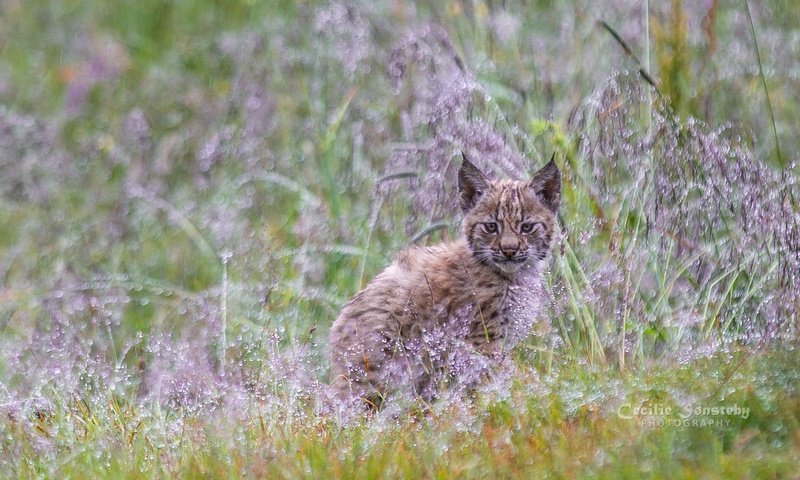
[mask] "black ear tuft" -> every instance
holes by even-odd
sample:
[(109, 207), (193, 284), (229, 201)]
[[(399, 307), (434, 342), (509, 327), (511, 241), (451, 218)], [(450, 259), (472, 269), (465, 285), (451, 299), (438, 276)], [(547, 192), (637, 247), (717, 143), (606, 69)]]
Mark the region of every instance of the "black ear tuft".
[(529, 183), (530, 188), (532, 188), (542, 203), (555, 213), (560, 205), (561, 175), (559, 170), (554, 161), (555, 152), (550, 161), (541, 169), (536, 173)]
[(467, 159), (466, 155), (462, 151), (462, 156), (463, 162), (458, 174), (458, 184), (460, 196), (460, 204), (463, 212), (467, 212), (476, 205), (481, 196), (488, 187), (488, 181), (482, 172), (473, 164)]

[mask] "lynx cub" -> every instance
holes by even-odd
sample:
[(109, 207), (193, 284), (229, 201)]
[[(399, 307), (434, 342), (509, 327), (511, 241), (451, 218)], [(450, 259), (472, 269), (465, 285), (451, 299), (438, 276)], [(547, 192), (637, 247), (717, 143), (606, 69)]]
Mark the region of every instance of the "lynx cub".
[(464, 214), (462, 237), (456, 241), (429, 247), (412, 247), (398, 254), (395, 261), (347, 303), (332, 326), (330, 336), (332, 386), (342, 399), (358, 397), (372, 406), (379, 406), (388, 394), (406, 393), (432, 400), (443, 385), (469, 378), (475, 383), (492, 367), (502, 363), (508, 350), (527, 335), (532, 325), (541, 291), (539, 271), (549, 252), (555, 229), (555, 214), (560, 202), (560, 173), (552, 158), (529, 182), (507, 180), (491, 181), (464, 156), (458, 175), (461, 208)]

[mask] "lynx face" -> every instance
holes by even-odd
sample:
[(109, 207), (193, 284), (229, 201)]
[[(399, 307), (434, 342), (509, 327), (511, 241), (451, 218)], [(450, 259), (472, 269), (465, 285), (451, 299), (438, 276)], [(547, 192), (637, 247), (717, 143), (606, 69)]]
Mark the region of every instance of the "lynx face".
[(552, 159), (528, 182), (506, 180), (490, 181), (465, 157), (459, 173), (459, 189), (461, 197), (461, 206), (465, 216), (463, 224), (464, 232), (472, 253), (477, 260), (493, 267), (505, 274), (512, 274), (526, 264), (537, 263), (545, 259), (550, 248), (553, 236), (556, 212), (560, 202), (560, 173)]

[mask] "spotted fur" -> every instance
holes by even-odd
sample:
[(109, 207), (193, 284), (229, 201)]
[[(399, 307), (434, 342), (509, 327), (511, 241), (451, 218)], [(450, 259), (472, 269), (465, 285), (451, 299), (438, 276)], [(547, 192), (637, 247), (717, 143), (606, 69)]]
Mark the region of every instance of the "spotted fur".
[(401, 392), (432, 399), (443, 384), (453, 380), (454, 374), (470, 376), (470, 370), (501, 364), (508, 350), (528, 333), (532, 324), (540, 292), (539, 273), (551, 247), (556, 225), (555, 215), (560, 201), (560, 173), (552, 160), (528, 182), (508, 180), (490, 181), (465, 156), (458, 178), (461, 208), (464, 213), (463, 234), (457, 241), (429, 247), (412, 247), (399, 253), (394, 262), (346, 304), (331, 328), (330, 349), (332, 385), (341, 398), (360, 398), (372, 405), (378, 405), (390, 394)]

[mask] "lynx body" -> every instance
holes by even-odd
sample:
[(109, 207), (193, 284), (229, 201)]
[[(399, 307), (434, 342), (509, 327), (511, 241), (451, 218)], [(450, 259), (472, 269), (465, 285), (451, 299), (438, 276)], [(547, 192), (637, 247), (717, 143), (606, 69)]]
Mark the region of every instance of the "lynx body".
[(359, 397), (371, 406), (379, 406), (388, 395), (403, 393), (433, 399), (445, 384), (462, 381), (476, 382), (494, 367), (502, 364), (509, 349), (530, 332), (541, 294), (540, 272), (550, 250), (556, 226), (555, 216), (560, 200), (560, 173), (552, 159), (528, 182), (506, 180), (490, 181), (465, 156), (458, 179), (461, 206), (464, 216), (461, 238), (453, 242), (427, 247), (411, 247), (399, 253), (395, 261), (346, 304), (331, 328), (330, 349), (332, 385), (342, 399)]

